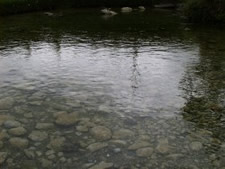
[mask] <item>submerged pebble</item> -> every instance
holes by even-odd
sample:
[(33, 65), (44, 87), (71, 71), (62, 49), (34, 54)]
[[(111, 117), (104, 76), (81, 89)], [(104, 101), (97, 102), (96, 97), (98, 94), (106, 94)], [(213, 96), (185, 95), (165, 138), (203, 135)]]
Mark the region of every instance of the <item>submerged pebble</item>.
[(110, 139), (112, 135), (111, 130), (103, 126), (95, 126), (97, 127), (93, 127), (90, 131), (91, 135), (96, 139), (102, 141)]

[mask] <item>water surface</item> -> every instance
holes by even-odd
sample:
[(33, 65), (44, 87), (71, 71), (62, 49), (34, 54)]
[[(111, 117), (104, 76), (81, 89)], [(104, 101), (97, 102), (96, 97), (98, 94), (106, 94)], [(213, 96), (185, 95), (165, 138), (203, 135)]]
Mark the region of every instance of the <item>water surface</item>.
[(136, 11), (130, 14), (120, 14), (113, 17), (102, 16), (97, 9), (87, 9), (89, 10), (56, 11), (53, 16), (48, 16), (43, 13), (38, 13), (0, 18), (0, 128), (0, 163), (3, 168), (118, 168), (132, 168), (211, 169), (223, 169), (225, 165), (225, 144), (224, 140), (225, 118), (224, 113), (225, 97), (224, 93), (225, 79), (225, 49), (223, 42), (225, 35), (223, 28), (202, 26), (195, 26), (183, 23), (176, 12), (166, 11), (156, 11), (148, 10), (144, 12)]

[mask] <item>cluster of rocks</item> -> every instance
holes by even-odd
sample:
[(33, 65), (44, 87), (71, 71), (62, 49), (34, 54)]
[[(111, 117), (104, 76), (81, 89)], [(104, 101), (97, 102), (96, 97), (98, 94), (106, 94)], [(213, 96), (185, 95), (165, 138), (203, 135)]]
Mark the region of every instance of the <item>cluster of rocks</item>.
[[(53, 168), (60, 165), (70, 168), (74, 167), (75, 164), (80, 167), (84, 168), (97, 169), (117, 168), (128, 165), (132, 168), (143, 168), (141, 162), (148, 164), (147, 168), (152, 167), (160, 167), (161, 165), (158, 159), (162, 158), (161, 162), (168, 159), (173, 160), (183, 159), (189, 152), (196, 154), (204, 150), (204, 144), (192, 136), (186, 138), (181, 136), (187, 131), (180, 131), (177, 126), (174, 126), (162, 120), (156, 122), (148, 121), (142, 121), (142, 123), (134, 122), (125, 124), (122, 120), (115, 117), (107, 119), (100, 116), (89, 117), (76, 112), (59, 111), (51, 113), (51, 120), (48, 118), (35, 119), (35, 114), (29, 112), (24, 114), (22, 118), (15, 117), (4, 113), (0, 114), (0, 125), (2, 129), (0, 131), (0, 165), (7, 165), (12, 168), (16, 165), (28, 165), (39, 166), (42, 168)], [(0, 101), (0, 110), (5, 110), (10, 109), (14, 104), (14, 100), (7, 98)], [(173, 136), (177, 131), (180, 137)], [(177, 145), (180, 139), (181, 144), (186, 146)], [(21, 164), (18, 160), (18, 157), (21, 157)], [(163, 162), (168, 165), (173, 164)]]

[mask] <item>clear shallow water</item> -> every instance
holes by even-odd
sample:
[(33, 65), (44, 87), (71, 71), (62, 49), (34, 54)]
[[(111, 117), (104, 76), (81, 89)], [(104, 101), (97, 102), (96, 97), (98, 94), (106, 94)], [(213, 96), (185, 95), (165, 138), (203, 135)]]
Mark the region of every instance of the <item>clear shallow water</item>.
[(46, 16), (42, 13), (30, 14), (1, 18), (0, 35), (0, 121), (1, 130), (0, 139), (1, 165), (5, 168), (108, 168), (204, 168), (225, 168), (224, 116), (225, 52), (223, 41), (225, 34), (222, 28), (202, 28), (183, 24), (176, 15), (168, 11), (147, 11), (143, 13), (135, 12), (128, 15), (120, 14), (111, 18), (107, 18), (100, 15), (97, 10), (88, 10), (56, 12), (53, 17)]

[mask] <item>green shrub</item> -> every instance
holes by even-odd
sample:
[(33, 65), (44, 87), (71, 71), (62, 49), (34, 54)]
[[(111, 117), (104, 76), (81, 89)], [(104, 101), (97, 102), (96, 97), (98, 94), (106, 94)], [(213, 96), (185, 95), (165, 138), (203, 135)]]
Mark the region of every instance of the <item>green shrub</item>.
[(225, 20), (225, 1), (223, 0), (186, 0), (185, 7), (185, 13), (189, 20), (195, 22), (224, 22)]

